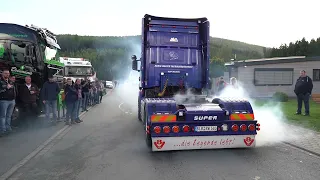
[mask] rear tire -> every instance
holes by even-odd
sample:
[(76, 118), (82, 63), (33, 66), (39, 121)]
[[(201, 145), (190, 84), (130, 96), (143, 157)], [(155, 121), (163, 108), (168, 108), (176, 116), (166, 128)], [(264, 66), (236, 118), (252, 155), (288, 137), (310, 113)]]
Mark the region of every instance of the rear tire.
[(138, 97), (138, 120), (141, 121), (142, 121), (141, 112), (141, 102)]
[(147, 131), (147, 121), (145, 121), (145, 126), (144, 124), (145, 130), (145, 139), (147, 147), (150, 149), (152, 148), (152, 142), (150, 133), (150, 129), (148, 134)]

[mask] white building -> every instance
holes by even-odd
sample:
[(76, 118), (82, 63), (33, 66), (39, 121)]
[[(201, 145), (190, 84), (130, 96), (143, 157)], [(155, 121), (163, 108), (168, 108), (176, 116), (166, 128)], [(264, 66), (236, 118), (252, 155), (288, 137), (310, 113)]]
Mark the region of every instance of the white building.
[(314, 87), (312, 92), (314, 96), (320, 96), (320, 57), (314, 57), (297, 56), (293, 57), (272, 58), (264, 59), (255, 59), (240, 61), (231, 62), (226, 64), (228, 70), (227, 77), (236, 77), (244, 86), (250, 93), (252, 97), (270, 97), (276, 92), (283, 92), (287, 94), (291, 97), (295, 97), (294, 91), (295, 83), (299, 76), (301, 70), (305, 70), (308, 76), (312, 78)]

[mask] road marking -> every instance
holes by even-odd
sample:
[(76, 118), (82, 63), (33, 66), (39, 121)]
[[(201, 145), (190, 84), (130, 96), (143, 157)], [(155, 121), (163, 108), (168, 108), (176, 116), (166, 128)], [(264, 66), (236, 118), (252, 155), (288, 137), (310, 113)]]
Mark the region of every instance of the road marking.
[(120, 106), (118, 106), (121, 111), (126, 114), (132, 114), (132, 112), (126, 111), (122, 108), (120, 107), (125, 103), (123, 102), (118, 105)]
[[(32, 152), (6, 172), (2, 175), (1, 174), (0, 180), (5, 180), (9, 178), (21, 167), (23, 166), (29, 161), (40, 153), (40, 155), (42, 155), (54, 146), (55, 143), (53, 143), (51, 142), (57, 139), (57, 140), (61, 140), (64, 135), (71, 129), (71, 126), (65, 125), (63, 128), (58, 131), (43, 143), (39, 146)], [(107, 91), (106, 95), (109, 95), (113, 90), (114, 89)], [(87, 112), (82, 112), (80, 115), (80, 117), (84, 115)], [(93, 107), (89, 107), (88, 110), (89, 110)]]
[[(47, 140), (39, 146), (32, 152), (6, 172), (2, 175), (1, 174), (0, 180), (6, 180), (12, 176), (17, 170), (23, 166), (29, 161), (43, 150), (44, 150), (44, 153), (40, 153), (43, 154), (49, 150), (54, 144), (54, 142), (52, 146), (47, 146), (53, 141), (59, 137), (60, 140), (71, 128), (71, 126), (67, 125), (66, 124), (63, 128), (58, 131)], [(84, 115), (87, 112), (82, 112), (80, 115), (80, 117)], [(88, 110), (89, 110), (93, 107), (89, 107)], [(62, 136), (59, 136), (60, 135)]]

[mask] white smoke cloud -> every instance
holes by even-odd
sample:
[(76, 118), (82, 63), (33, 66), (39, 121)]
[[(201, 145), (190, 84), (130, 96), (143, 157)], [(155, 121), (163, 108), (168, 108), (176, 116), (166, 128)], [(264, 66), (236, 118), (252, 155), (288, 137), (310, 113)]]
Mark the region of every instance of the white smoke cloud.
[(242, 85), (238, 80), (237, 84), (237, 88), (232, 87), (234, 86), (229, 85), (222, 91), (220, 95), (215, 97), (221, 98), (223, 97), (234, 98), (238, 98), (245, 99), (249, 101), (253, 109), (255, 118), (260, 124), (260, 129), (256, 137), (256, 146), (267, 146), (276, 144), (281, 142), (286, 141), (298, 140), (301, 136), (301, 132), (299, 130), (290, 128), (291, 127), (287, 124), (287, 120), (283, 113), (282, 108), (280, 103), (277, 103), (269, 99), (268, 102), (261, 106), (257, 105), (257, 101), (251, 98), (249, 92)]

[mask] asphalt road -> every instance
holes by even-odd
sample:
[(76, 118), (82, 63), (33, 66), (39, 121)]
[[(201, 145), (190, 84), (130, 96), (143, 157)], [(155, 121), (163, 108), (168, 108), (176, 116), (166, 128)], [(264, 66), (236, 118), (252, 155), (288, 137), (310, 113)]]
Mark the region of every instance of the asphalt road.
[(162, 152), (152, 153), (146, 148), (144, 137), (143, 126), (137, 121), (135, 108), (131, 108), (130, 105), (135, 104), (132, 100), (133, 95), (127, 94), (125, 98), (121, 93), (114, 92), (103, 99), (103, 103), (91, 109), (83, 118), (84, 122), (80, 124), (75, 125), (68, 129), (42, 152), (27, 163), (12, 175), (10, 179), (37, 180), (52, 179), (73, 180), (71, 179), (105, 180), (151, 180), (155, 179), (168, 180), (261, 180), (315, 180), (320, 178), (320, 158), (309, 154), (301, 150), (282, 144), (270, 147), (262, 147), (251, 149), (207, 150)]

